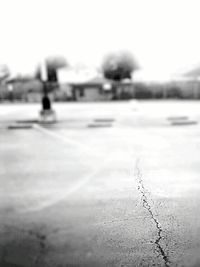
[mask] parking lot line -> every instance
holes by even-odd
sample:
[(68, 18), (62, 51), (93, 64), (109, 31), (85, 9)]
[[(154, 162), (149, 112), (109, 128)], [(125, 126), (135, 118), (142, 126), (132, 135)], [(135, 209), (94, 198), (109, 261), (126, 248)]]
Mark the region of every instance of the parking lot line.
[(79, 149), (83, 150), (82, 151), (90, 156), (95, 156), (100, 157), (98, 156), (102, 157), (102, 155), (100, 154), (94, 153), (94, 151), (88, 147), (88, 146), (74, 140), (68, 137), (64, 137), (64, 136), (49, 130), (37, 124), (34, 124), (33, 127), (37, 130), (49, 136), (62, 142), (63, 143), (70, 145), (73, 145)]
[(104, 159), (101, 164), (99, 164), (97, 168), (96, 168), (88, 175), (87, 175), (80, 180), (76, 183), (75, 183), (67, 189), (66, 190), (64, 193), (60, 193), (60, 191), (56, 196), (54, 195), (53, 199), (50, 199), (42, 203), (36, 207), (30, 207), (21, 211), (21, 213), (34, 212), (38, 212), (46, 208), (50, 207), (59, 203), (59, 202), (67, 200), (68, 197), (75, 193), (80, 189), (90, 182), (95, 176), (101, 173), (108, 164), (109, 164), (113, 157), (113, 153), (112, 155), (110, 155)]

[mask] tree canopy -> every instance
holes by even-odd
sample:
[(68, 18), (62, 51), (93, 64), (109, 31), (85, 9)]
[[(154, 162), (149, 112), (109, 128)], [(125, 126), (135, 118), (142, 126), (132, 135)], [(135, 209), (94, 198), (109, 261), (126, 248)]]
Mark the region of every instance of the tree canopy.
[(68, 64), (65, 58), (61, 56), (51, 56), (46, 59), (46, 64), (47, 68), (54, 69), (58, 69), (62, 68), (67, 67)]
[(60, 56), (51, 56), (46, 59), (46, 64), (48, 80), (50, 82), (57, 82), (58, 80), (57, 73), (58, 69), (60, 69), (66, 67), (68, 65), (66, 59), (64, 57)]
[(6, 79), (10, 76), (10, 72), (7, 66), (8, 65), (0, 65), (0, 81), (2, 81)]
[(120, 81), (124, 79), (131, 79), (132, 75), (132, 74), (138, 67), (138, 65), (135, 59), (131, 53), (127, 51), (123, 51), (119, 52), (111, 53), (107, 55), (106, 55), (103, 61), (102, 66), (102, 70), (105, 78), (110, 79), (116, 81)]

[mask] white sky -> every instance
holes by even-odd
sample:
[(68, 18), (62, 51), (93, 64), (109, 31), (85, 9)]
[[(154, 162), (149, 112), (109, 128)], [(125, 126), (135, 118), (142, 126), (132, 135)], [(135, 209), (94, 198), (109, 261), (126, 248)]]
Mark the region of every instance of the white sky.
[(84, 64), (90, 66), (99, 66), (104, 54), (110, 51), (121, 49), (128, 49), (134, 54), (141, 67), (141, 77), (163, 79), (176, 72), (200, 63), (200, 0), (99, 0), (0, 0), (0, 6), (1, 10), (0, 19), (0, 32), (1, 36), (0, 49), (0, 64), (6, 63), (13, 72), (18, 72), (27, 73), (33, 70), (36, 64), (48, 55), (64, 55), (70, 64)]

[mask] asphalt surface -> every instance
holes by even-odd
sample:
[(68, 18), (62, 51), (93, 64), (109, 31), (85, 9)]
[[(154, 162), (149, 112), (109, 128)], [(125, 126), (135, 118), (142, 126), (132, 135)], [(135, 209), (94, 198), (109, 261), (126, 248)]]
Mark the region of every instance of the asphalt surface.
[(58, 119), (57, 123), (50, 125), (41, 124), (38, 120), (39, 104), (0, 104), (0, 111), (0, 230), (0, 266), (48, 267), (89, 266), (200, 266), (200, 160), (200, 101), (150, 101), (103, 103), (66, 103), (54, 105)]

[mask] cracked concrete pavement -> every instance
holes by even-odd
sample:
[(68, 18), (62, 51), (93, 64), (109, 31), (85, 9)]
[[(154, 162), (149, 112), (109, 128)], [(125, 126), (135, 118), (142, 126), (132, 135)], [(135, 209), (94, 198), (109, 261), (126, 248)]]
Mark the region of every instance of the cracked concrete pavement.
[[(0, 234), (0, 266), (62, 267), (69, 266), (200, 266), (200, 215), (199, 210), (200, 198), (199, 165), (200, 127), (200, 102), (167, 102), (141, 102), (82, 104), (59, 104), (55, 105), (60, 121), (54, 126), (45, 127), (37, 124), (36, 116), (39, 105), (0, 105), (0, 158), (1, 162), (0, 171), (1, 186), (0, 191), (0, 211), (1, 215)], [(6, 127), (17, 122), (24, 123), (30, 122), (33, 127), (29, 129), (9, 129)], [(98, 127), (104, 120), (110, 121), (109, 127)], [(185, 120), (195, 122), (194, 124), (185, 123)], [(91, 128), (91, 124), (96, 126)]]
[(135, 176), (138, 182), (138, 189), (140, 192), (142, 196), (142, 204), (145, 209), (149, 212), (151, 218), (155, 224), (155, 226), (157, 230), (157, 236), (155, 240), (151, 242), (155, 244), (157, 251), (158, 255), (162, 257), (164, 261), (164, 265), (167, 267), (171, 266), (170, 265), (169, 257), (167, 252), (163, 247), (161, 243), (161, 241), (164, 237), (163, 236), (163, 231), (162, 227), (159, 222), (156, 216), (152, 210), (152, 207), (150, 203), (147, 195), (147, 191), (144, 185), (143, 180), (142, 174), (139, 165), (139, 160), (136, 161), (135, 172)]

